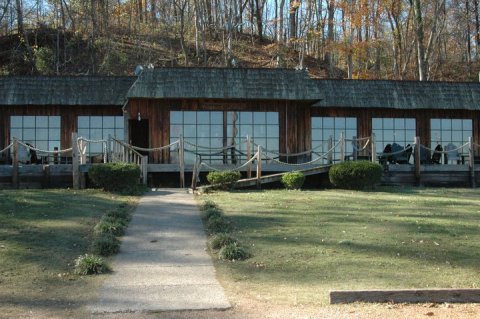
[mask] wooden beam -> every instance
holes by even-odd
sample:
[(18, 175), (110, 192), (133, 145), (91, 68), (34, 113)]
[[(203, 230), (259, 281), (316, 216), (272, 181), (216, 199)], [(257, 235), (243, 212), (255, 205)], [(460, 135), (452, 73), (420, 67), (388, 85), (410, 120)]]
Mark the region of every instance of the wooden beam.
[(408, 289), (404, 290), (374, 290), (352, 291), (330, 291), (330, 304), (349, 303), (359, 302), (378, 303), (382, 302), (405, 303), (480, 303), (480, 289)]

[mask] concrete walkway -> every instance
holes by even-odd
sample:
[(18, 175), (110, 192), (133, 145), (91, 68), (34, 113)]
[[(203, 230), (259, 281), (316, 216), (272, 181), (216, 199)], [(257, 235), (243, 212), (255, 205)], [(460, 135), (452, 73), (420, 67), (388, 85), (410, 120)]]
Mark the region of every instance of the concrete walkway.
[(222, 289), (215, 277), (215, 271), (210, 257), (206, 251), (206, 238), (202, 225), (199, 212), (192, 195), (181, 189), (163, 189), (147, 193), (140, 201), (125, 235), (122, 239), (121, 248), (112, 265), (114, 272), (104, 283), (97, 302), (89, 307), (93, 313), (114, 312), (190, 310), (199, 309), (225, 309), (230, 307)]

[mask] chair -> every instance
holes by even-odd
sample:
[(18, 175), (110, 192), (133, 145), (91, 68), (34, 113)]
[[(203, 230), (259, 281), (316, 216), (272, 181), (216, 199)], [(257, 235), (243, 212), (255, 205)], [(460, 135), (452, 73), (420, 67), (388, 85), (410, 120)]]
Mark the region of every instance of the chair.
[(398, 163), (405, 162), (406, 159), (403, 151), (404, 151), (404, 148), (400, 145), (397, 143), (393, 143), (392, 146), (392, 153), (397, 153), (393, 155), (392, 156), (392, 163)]
[(453, 143), (449, 143), (449, 144), (445, 146), (446, 158), (445, 163), (450, 164), (448, 163), (453, 162), (452, 164), (460, 164), (461, 159), (460, 154), (457, 148)]
[(434, 164), (440, 164), (441, 159), (443, 150), (442, 146), (439, 144), (438, 144), (435, 149), (433, 155), (432, 153), (431, 162)]
[(379, 163), (383, 165), (385, 165), (392, 160), (392, 157), (387, 154), (392, 153), (392, 146), (391, 144), (387, 144), (384, 149), (383, 152), (382, 156), (379, 156)]

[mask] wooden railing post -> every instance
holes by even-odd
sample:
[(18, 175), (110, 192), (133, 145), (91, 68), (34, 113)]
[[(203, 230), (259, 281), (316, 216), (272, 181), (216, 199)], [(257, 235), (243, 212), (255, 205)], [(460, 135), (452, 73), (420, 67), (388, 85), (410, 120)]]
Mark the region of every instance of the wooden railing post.
[(15, 189), (19, 187), (19, 169), (18, 154), (19, 150), (18, 148), (19, 146), (17, 138), (13, 137), (12, 156), (12, 185)]
[(77, 133), (73, 131), (72, 136), (71, 142), (72, 148), (72, 169), (73, 185), (73, 189), (79, 189), (80, 187), (80, 181), (79, 162), (79, 158), (77, 142)]
[(371, 151), (372, 155), (371, 158), (374, 163), (377, 161), (376, 148), (376, 142), (375, 133), (372, 133), (370, 141), (371, 143)]
[(416, 184), (419, 185), (421, 184), (421, 153), (420, 155), (421, 148), (421, 144), (420, 137), (416, 136), (414, 141), (415, 145), (415, 176)]
[(260, 180), (262, 173), (262, 156), (261, 145), (258, 145), (257, 158), (257, 167), (256, 174), (257, 184), (257, 188), (259, 189), (261, 188), (261, 184)]
[(185, 167), (184, 156), (184, 140), (183, 135), (180, 135), (179, 150), (179, 156), (180, 176), (180, 188), (185, 188), (184, 171)]
[(142, 179), (143, 184), (146, 185), (147, 185), (148, 169), (148, 156), (142, 156), (141, 161)]
[(329, 151), (327, 155), (327, 160), (330, 165), (333, 163), (333, 154), (334, 150), (332, 150), (333, 146), (333, 138), (330, 134), (330, 136), (328, 140), (328, 151)]
[(470, 180), (471, 187), (474, 188), (476, 187), (475, 175), (474, 164), (474, 146), (472, 137), (469, 137), (468, 141), (469, 159)]
[[(247, 142), (246, 148), (246, 152), (247, 156), (246, 160), (249, 161), (251, 158), (251, 141), (250, 136), (247, 135), (246, 144)], [(247, 172), (247, 178), (251, 178), (251, 163), (249, 163), (246, 168)]]
[(341, 132), (340, 135), (340, 162), (343, 162), (345, 158), (345, 141), (344, 132)]
[[(78, 143), (80, 154), (79, 153), (80, 160), (80, 164), (86, 164), (86, 150), (87, 146), (85, 141), (82, 139), (80, 140), (79, 141), (79, 145)], [(77, 144), (76, 144), (72, 146), (72, 153), (74, 147), (77, 147)]]

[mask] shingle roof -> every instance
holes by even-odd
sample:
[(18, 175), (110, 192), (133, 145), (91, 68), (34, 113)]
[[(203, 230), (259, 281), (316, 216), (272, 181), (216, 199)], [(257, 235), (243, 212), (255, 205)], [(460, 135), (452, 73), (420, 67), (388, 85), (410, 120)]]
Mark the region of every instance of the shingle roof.
[(480, 83), (468, 82), (429, 82), (407, 81), (369, 80), (314, 80), (324, 95), (323, 99), (313, 106), (351, 107), (368, 108), (419, 109), (457, 109), (480, 110)]
[(135, 77), (81, 76), (6, 76), (0, 78), (0, 105), (123, 105), (126, 100), (126, 93), (136, 79)]
[(309, 77), (307, 72), (289, 69), (250, 69), (228, 68), (162, 68), (151, 70), (144, 70), (138, 79), (126, 95), (130, 98), (205, 98), (222, 99), (293, 100), (315, 101), (320, 99), (321, 93), (316, 85)]

